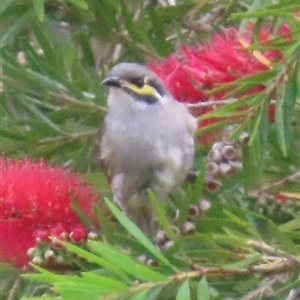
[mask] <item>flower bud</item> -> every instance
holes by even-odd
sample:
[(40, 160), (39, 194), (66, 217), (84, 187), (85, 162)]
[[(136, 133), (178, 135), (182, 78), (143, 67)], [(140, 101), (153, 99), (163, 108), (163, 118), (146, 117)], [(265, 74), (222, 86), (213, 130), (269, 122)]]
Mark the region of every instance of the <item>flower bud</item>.
[(165, 231), (163, 230), (158, 230), (156, 235), (154, 239), (155, 242), (160, 245), (161, 244), (162, 244), (168, 240), (168, 236), (167, 236)]
[(34, 255), (36, 251), (36, 247), (32, 247), (27, 250), (27, 255), (30, 257), (34, 257)]
[(227, 160), (233, 160), (237, 158), (237, 152), (236, 148), (232, 145), (225, 145), (221, 150), (222, 157)]
[(174, 245), (174, 241), (173, 240), (169, 240), (163, 244), (162, 247), (162, 248), (167, 249), (173, 246)]
[(243, 168), (243, 164), (241, 162), (237, 161), (228, 161), (228, 164), (232, 167), (237, 170), (241, 170)]
[(205, 186), (205, 190), (208, 192), (215, 192), (219, 190), (222, 186), (222, 182), (213, 178), (206, 178)]
[(141, 254), (138, 258), (139, 262), (144, 263), (146, 263), (148, 259), (146, 255), (145, 254)]
[(220, 150), (224, 147), (225, 143), (223, 142), (215, 142), (212, 146), (211, 150), (212, 149), (213, 150), (217, 150), (222, 151)]
[(209, 161), (216, 162), (220, 162), (222, 159), (221, 151), (218, 149), (211, 149), (210, 152), (209, 152), (207, 157)]
[(192, 204), (192, 205), (189, 206), (189, 209), (188, 216), (192, 218), (195, 217), (197, 217), (199, 214), (199, 209), (197, 205)]
[(215, 162), (208, 162), (206, 166), (206, 172), (207, 174), (213, 176), (214, 178), (217, 174), (218, 176), (219, 171), (219, 167), (217, 163)]
[(223, 176), (227, 176), (227, 175), (235, 173), (235, 170), (230, 164), (226, 163), (221, 163), (219, 166), (219, 170), (221, 175)]
[(39, 265), (43, 265), (44, 264), (44, 260), (39, 256), (36, 256), (32, 258), (31, 262), (34, 264)]
[(183, 234), (189, 234), (195, 231), (195, 225), (194, 223), (190, 221), (186, 221), (183, 225), (182, 230)]
[(146, 264), (149, 266), (157, 266), (158, 264), (156, 260), (155, 262), (155, 260), (151, 258), (147, 260)]
[(249, 133), (244, 131), (244, 132), (241, 133), (238, 139), (240, 143), (242, 146), (246, 146), (248, 144), (250, 137)]
[(98, 240), (99, 237), (97, 232), (93, 231), (89, 231), (91, 232), (88, 232), (87, 238), (91, 240)]
[(198, 204), (199, 209), (201, 212), (205, 212), (207, 211), (211, 208), (211, 204), (208, 200), (204, 199), (201, 199)]
[(54, 260), (55, 256), (55, 254), (53, 250), (51, 249), (47, 249), (44, 254), (44, 257), (46, 261)]

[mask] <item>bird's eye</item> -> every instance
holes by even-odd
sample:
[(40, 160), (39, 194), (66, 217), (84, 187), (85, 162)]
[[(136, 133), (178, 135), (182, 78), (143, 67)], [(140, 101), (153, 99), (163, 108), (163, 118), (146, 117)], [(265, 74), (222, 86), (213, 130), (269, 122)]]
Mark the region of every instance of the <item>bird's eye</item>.
[(133, 82), (133, 84), (139, 88), (142, 88), (144, 85), (145, 84), (143, 79), (141, 78), (137, 78), (139, 79), (135, 79)]

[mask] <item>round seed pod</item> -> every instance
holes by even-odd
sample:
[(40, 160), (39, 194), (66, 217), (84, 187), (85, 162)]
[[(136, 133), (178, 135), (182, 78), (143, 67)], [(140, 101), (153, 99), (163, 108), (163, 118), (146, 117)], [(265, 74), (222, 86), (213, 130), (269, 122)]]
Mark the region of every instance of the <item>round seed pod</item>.
[(190, 221), (187, 221), (183, 224), (182, 229), (183, 234), (189, 234), (195, 231), (195, 225), (194, 223)]
[(219, 167), (217, 163), (215, 162), (208, 162), (206, 166), (206, 174), (210, 175), (214, 177), (218, 175), (219, 173)]
[(227, 160), (235, 160), (237, 157), (237, 150), (232, 144), (230, 145), (224, 145), (224, 146), (221, 150), (222, 157)]
[(215, 192), (219, 190), (222, 186), (222, 182), (214, 178), (207, 178), (205, 184), (205, 190), (208, 192)]
[(193, 204), (189, 206), (189, 210), (188, 215), (190, 218), (193, 218), (198, 216), (200, 212), (199, 207), (196, 205)]
[(219, 162), (223, 159), (222, 158), (221, 151), (218, 149), (211, 149), (210, 152), (209, 152), (207, 157), (209, 161), (218, 163)]
[(154, 241), (158, 244), (160, 245), (164, 243), (168, 240), (168, 237), (165, 231), (163, 230), (158, 230), (155, 237), (154, 236)]
[(244, 132), (241, 133), (238, 139), (239, 142), (242, 146), (246, 146), (248, 144), (250, 137), (249, 133), (244, 131)]
[(199, 209), (201, 212), (205, 212), (209, 210), (211, 207), (211, 203), (206, 199), (201, 199), (198, 204)]
[(235, 173), (235, 170), (230, 164), (226, 163), (221, 163), (219, 166), (219, 170), (221, 175), (223, 176), (227, 176), (231, 174)]

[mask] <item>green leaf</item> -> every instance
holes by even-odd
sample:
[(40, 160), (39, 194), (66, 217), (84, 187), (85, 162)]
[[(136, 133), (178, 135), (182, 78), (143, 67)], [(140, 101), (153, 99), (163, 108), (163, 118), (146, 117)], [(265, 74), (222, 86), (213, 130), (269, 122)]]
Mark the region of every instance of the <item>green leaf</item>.
[[(161, 281), (166, 280), (166, 277), (163, 275), (140, 263), (136, 262), (134, 259), (130, 258), (128, 254), (124, 254), (117, 250), (113, 247), (107, 244), (105, 244), (99, 241), (88, 241), (88, 245), (91, 250), (97, 254), (100, 255), (108, 261), (113, 264), (117, 264), (118, 268), (131, 275), (139, 279), (147, 281)], [(118, 260), (115, 260), (117, 256)]]
[(175, 269), (174, 268), (170, 262), (165, 258), (161, 252), (149, 239), (124, 213), (115, 205), (110, 201), (106, 198), (104, 199), (113, 214), (118, 220), (123, 227), (131, 234), (149, 251), (160, 261), (167, 266), (173, 269)]
[(39, 119), (45, 124), (55, 131), (59, 133), (63, 133), (63, 132), (59, 126), (58, 126), (48, 118), (47, 117), (46, 115), (39, 110), (36, 106), (29, 103), (31, 99), (31, 97), (24, 96), (23, 99), (20, 99), (20, 102), (35, 116)]
[(133, 17), (128, 10), (125, 4), (124, 5), (124, 1), (121, 1), (122, 16), (123, 16), (128, 32), (132, 39), (134, 43), (141, 43), (144, 45), (150, 45), (149, 40), (145, 32), (143, 27), (139, 26), (138, 25), (138, 24), (134, 22)]
[(200, 300), (210, 300), (209, 287), (205, 276), (203, 277), (202, 277), (197, 286), (197, 299)]
[(1, 1), (0, 10), (0, 15), (2, 15), (5, 11), (8, 8), (15, 2), (18, 0), (3, 0)]
[(170, 43), (166, 41), (166, 35), (164, 32), (163, 28), (164, 28), (157, 13), (155, 9), (150, 9), (149, 11), (149, 15), (152, 23), (153, 33), (154, 38), (152, 38), (152, 42), (154, 46), (160, 55), (165, 56), (169, 54), (173, 49), (173, 48)]
[(293, 112), (297, 97), (297, 90), (299, 86), (298, 78), (299, 70), (299, 61), (295, 67), (293, 72), (290, 73), (287, 82), (282, 85), (283, 90), (281, 96), (277, 100), (276, 104), (275, 119), (276, 128), (278, 143), (283, 155), (287, 156), (292, 138), (292, 132), (293, 128), (290, 120), (290, 116), (294, 113)]
[(62, 276), (62, 281), (54, 284), (54, 289), (63, 297), (67, 299), (73, 300), (89, 299), (93, 299), (98, 300), (100, 295), (108, 293), (114, 293), (128, 290), (128, 288), (125, 284), (119, 281), (101, 275), (91, 273), (81, 273), (81, 277), (73, 276)]
[(178, 291), (176, 296), (176, 300), (187, 300), (191, 299), (190, 296), (190, 289), (188, 280), (185, 280), (180, 287)]
[(197, 4), (194, 3), (188, 3), (184, 4), (171, 6), (161, 7), (156, 10), (158, 16), (161, 20), (162, 21), (174, 20), (174, 19), (183, 17), (184, 16)]
[(256, 96), (250, 95), (252, 96), (246, 96), (233, 102), (220, 107), (213, 111), (204, 114), (199, 117), (198, 116), (198, 120), (204, 120), (206, 119), (215, 117), (216, 118), (222, 118), (228, 116), (234, 116), (235, 114), (238, 116), (246, 113), (242, 112), (244, 111), (238, 112), (233, 111), (239, 109), (237, 108), (245, 109), (245, 105), (251, 107), (260, 103), (261, 101), (261, 95), (257, 92)]
[(149, 200), (150, 198), (151, 205), (154, 210), (159, 222), (163, 227), (170, 239), (174, 240), (175, 242), (177, 239), (177, 237), (174, 232), (172, 228), (172, 225), (168, 220), (165, 213), (165, 209), (163, 207), (159, 202), (154, 194), (151, 190), (148, 190)]
[(92, 263), (94, 263), (101, 266), (105, 268), (114, 274), (118, 276), (124, 280), (127, 280), (128, 278), (127, 274), (121, 270), (121, 268), (117, 265), (119, 264), (112, 263), (101, 257), (74, 245), (73, 244), (62, 241), (56, 239), (52, 239), (54, 240), (58, 243), (62, 244), (64, 247), (72, 252), (77, 254), (78, 256), (83, 258)]
[(0, 37), (1, 37), (0, 44), (0, 48), (2, 48), (12, 41), (24, 28), (28, 23), (32, 16), (32, 11), (30, 8), (29, 10), (25, 12), (14, 22), (12, 24), (6, 31), (7, 32), (2, 33)]
[(41, 20), (41, 23), (44, 19), (44, 0), (33, 0), (33, 1), (35, 12), (40, 22)]
[(285, 126), (283, 106), (283, 101), (284, 101), (283, 97), (282, 97), (277, 100), (275, 116), (275, 120), (276, 128), (278, 143), (283, 155), (286, 156), (287, 156), (287, 150), (285, 134)]
[(28, 138), (22, 134), (16, 132), (12, 132), (8, 130), (5, 130), (0, 128), (0, 136), (4, 137), (17, 141), (24, 141), (28, 140)]
[(65, 0), (68, 2), (75, 5), (76, 6), (80, 7), (78, 8), (88, 9), (88, 5), (85, 0)]

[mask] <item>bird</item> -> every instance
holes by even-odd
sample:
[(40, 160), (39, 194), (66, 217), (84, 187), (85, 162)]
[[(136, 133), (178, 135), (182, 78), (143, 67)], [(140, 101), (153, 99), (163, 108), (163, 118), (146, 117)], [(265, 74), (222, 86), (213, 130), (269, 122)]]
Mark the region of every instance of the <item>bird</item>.
[(186, 105), (175, 100), (162, 81), (155, 73), (142, 64), (127, 62), (122, 62), (115, 65), (101, 83), (108, 87), (107, 112), (104, 121), (104, 129), (100, 139), (100, 161), (105, 170), (112, 189), (114, 200), (125, 214), (148, 236), (152, 236), (152, 226), (154, 214), (150, 204), (148, 190), (150, 189), (160, 201), (164, 201), (183, 182), (193, 163), (194, 155), (194, 134), (197, 128), (197, 120), (189, 111)]

